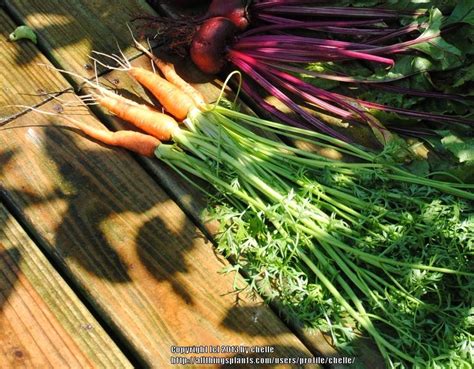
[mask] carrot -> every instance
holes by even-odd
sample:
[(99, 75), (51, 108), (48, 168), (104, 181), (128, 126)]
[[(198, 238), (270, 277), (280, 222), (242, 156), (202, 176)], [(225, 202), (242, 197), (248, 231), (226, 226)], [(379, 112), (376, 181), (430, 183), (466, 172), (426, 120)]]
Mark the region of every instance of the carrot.
[(135, 126), (145, 132), (161, 140), (167, 141), (171, 139), (173, 133), (178, 127), (178, 123), (171, 117), (165, 114), (159, 112), (147, 106), (138, 104), (134, 102), (129, 103), (127, 99), (118, 95), (118, 97), (114, 98), (109, 95), (96, 95), (95, 100), (103, 107), (104, 107), (117, 116)]
[[(126, 104), (135, 106), (140, 107), (146, 110), (154, 112), (159, 112), (153, 106), (146, 104), (141, 104), (133, 100), (124, 97), (116, 93), (107, 90), (107, 94), (101, 94), (104, 95)], [(95, 94), (90, 95), (92, 96), (94, 100), (97, 100), (97, 95)]]
[(205, 105), (205, 101), (203, 96), (198, 90), (188, 83), (177, 74), (173, 64), (166, 62), (154, 55), (141, 44), (135, 40), (136, 46), (139, 50), (143, 51), (153, 62), (159, 69), (163, 74), (167, 80), (189, 96), (194, 102), (197, 107), (201, 107)]
[[(136, 127), (160, 140), (171, 140), (174, 131), (178, 128), (178, 124), (175, 119), (165, 114), (159, 112), (147, 105), (135, 102), (106, 89), (97, 82), (94, 83), (79, 75), (79, 74), (60, 69), (55, 68), (55, 70), (75, 76), (82, 79), (85, 83), (99, 92), (83, 96), (83, 102), (96, 102), (103, 107), (107, 109), (112, 113)], [(128, 71), (135, 69), (126, 61), (127, 64), (122, 64), (123, 68)], [(122, 62), (119, 59), (106, 55), (119, 62)], [(105, 55), (102, 52), (97, 54)], [(154, 73), (150, 72), (154, 77)], [(171, 86), (175, 89), (177, 87)]]
[[(43, 115), (55, 116), (59, 116), (63, 119), (71, 123), (83, 133), (89, 137), (98, 141), (104, 144), (123, 148), (147, 157), (155, 157), (155, 151), (161, 143), (159, 139), (150, 135), (134, 131), (125, 130), (116, 132), (105, 129), (101, 129), (93, 127), (68, 116), (65, 116), (61, 113), (42, 110), (34, 107), (22, 105), (10, 105), (7, 107), (21, 107)], [(57, 128), (65, 128), (64, 126)]]
[(121, 56), (114, 55), (110, 55), (97, 51), (93, 51), (94, 54), (101, 55), (117, 63), (119, 67), (112, 66), (91, 57), (95, 62), (109, 69), (125, 71), (133, 78), (155, 96), (164, 108), (168, 112), (180, 121), (186, 118), (191, 110), (197, 107), (192, 98), (175, 85), (153, 72), (140, 67), (133, 67), (120, 50)]
[(125, 130), (115, 132), (104, 129), (95, 128), (81, 122), (73, 120), (74, 125), (82, 131), (86, 135), (104, 144), (123, 148), (141, 155), (148, 157), (153, 157), (156, 149), (160, 144), (160, 140), (152, 136), (138, 132)]
[(181, 120), (186, 118), (190, 110), (196, 107), (196, 105), (190, 97), (170, 82), (151, 71), (138, 67), (132, 67), (127, 71), (132, 77), (154, 95), (163, 106), (166, 111), (173, 115), (176, 119)]

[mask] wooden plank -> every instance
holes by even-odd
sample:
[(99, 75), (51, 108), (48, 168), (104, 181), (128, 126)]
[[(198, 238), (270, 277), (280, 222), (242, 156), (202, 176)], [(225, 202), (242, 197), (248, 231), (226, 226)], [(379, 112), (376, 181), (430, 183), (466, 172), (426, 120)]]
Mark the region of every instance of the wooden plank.
[[(87, 297), (119, 336), (129, 344), (143, 367), (168, 367), (172, 355), (170, 346), (221, 345), (271, 346), (276, 350), (271, 356), (282, 357), (307, 357), (311, 355), (303, 345), (259, 298), (252, 300), (243, 293), (238, 296), (232, 293), (234, 280), (238, 286), (243, 286), (241, 276), (219, 273), (228, 264), (215, 255), (211, 244), (206, 242), (193, 224), (132, 158), (122, 150), (105, 147), (64, 129), (58, 129), (58, 125), (70, 125), (63, 119), (29, 113), (10, 123), (9, 129), (0, 133), (0, 147), (12, 156), (4, 167), (0, 180), (5, 198), (24, 215), (25, 223), (34, 225), (34, 231), (50, 255), (71, 274)], [(100, 126), (96, 119), (77, 108), (77, 118), (88, 124)], [(41, 108), (53, 112), (55, 103), (50, 102)], [(33, 120), (40, 126), (22, 128)], [(73, 97), (61, 96), (64, 101), (77, 101)], [(209, 364), (206, 368), (221, 367)]]
[[(108, 53), (118, 53), (118, 46), (128, 58), (138, 54), (132, 46), (130, 32), (126, 26), (134, 15), (155, 14), (145, 0), (117, 0), (112, 2), (103, 0), (99, 1), (73, 0), (67, 1), (19, 0), (12, 1), (6, 0), (5, 5), (9, 11), (37, 32), (40, 43), (43, 49), (54, 62), (69, 71), (86, 75), (90, 77), (94, 75), (90, 57), (93, 50)], [(103, 68), (99, 66), (99, 73)], [(77, 78), (71, 78), (77, 82)]]
[(53, 93), (64, 90), (70, 87), (63, 77), (58, 73), (37, 65), (41, 63), (49, 64), (48, 60), (43, 56), (32, 42), (23, 40), (15, 43), (9, 41), (8, 37), (10, 33), (14, 31), (16, 27), (15, 23), (10, 19), (4, 11), (0, 7), (0, 123), (25, 110), (24, 108), (12, 107), (8, 107), (8, 105), (21, 105), (34, 106), (40, 104), (48, 98), (45, 94), (46, 92)]
[(23, 367), (34, 368), (100, 368), (131, 368), (132, 366), (122, 353), (47, 260), (38, 248), (4, 207), (0, 204), (0, 360), (2, 369)]

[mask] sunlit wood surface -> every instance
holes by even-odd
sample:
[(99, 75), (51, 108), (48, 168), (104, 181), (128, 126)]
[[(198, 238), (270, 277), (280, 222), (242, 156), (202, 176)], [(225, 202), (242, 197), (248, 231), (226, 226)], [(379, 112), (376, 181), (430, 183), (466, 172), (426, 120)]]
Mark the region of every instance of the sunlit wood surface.
[[(14, 0), (5, 2), (0, 14), (0, 146), (0, 326), (0, 368), (77, 368), (88, 367), (107, 368), (136, 367), (171, 368), (172, 346), (219, 346), (223, 345), (270, 346), (274, 348), (273, 357), (308, 357), (314, 355), (277, 315), (260, 297), (251, 298), (245, 291), (239, 294), (234, 293), (234, 286), (245, 287), (241, 275), (221, 273), (230, 263), (215, 254), (212, 243), (199, 231), (200, 213), (206, 205), (205, 198), (166, 167), (155, 161), (139, 159), (122, 150), (106, 147), (83, 136), (75, 130), (69, 117), (99, 127), (104, 124), (117, 128), (123, 123), (97, 109), (90, 110), (79, 98), (80, 77), (62, 76), (54, 67), (89, 77), (93, 75), (89, 56), (93, 50), (109, 53), (116, 52), (119, 46), (134, 63), (145, 65), (149, 62), (133, 46), (126, 22), (136, 12), (154, 13), (145, 1), (134, 0), (106, 1), (67, 1)], [(148, 96), (122, 73), (100, 71), (101, 79), (146, 100)], [(190, 76), (211, 102), (219, 91), (219, 84), (198, 74), (188, 65), (181, 65), (179, 71)], [(38, 46), (24, 40), (13, 43), (7, 41), (8, 36), (19, 23), (31, 26), (38, 33)], [(220, 368), (224, 365), (187, 365), (182, 367)], [(27, 106), (34, 107), (42, 112), (28, 111)], [(272, 365), (276, 368), (291, 367), (295, 365)]]

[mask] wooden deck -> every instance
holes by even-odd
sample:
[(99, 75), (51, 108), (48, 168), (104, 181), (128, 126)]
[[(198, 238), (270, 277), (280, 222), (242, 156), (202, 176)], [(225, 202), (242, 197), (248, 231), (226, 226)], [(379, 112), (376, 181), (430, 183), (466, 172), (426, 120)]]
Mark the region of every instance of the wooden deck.
[[(116, 52), (117, 43), (134, 64), (147, 64), (147, 59), (134, 49), (126, 24), (131, 14), (154, 12), (143, 0), (92, 1), (6, 0), (0, 10), (0, 210), (0, 368), (195, 368), (254, 367), (279, 368), (294, 367), (319, 368), (319, 365), (172, 365), (171, 358), (197, 356), (173, 353), (173, 346), (254, 346), (274, 348), (273, 357), (289, 358), (336, 354), (321, 334), (287, 326), (261, 299), (233, 293), (235, 284), (244, 287), (242, 276), (222, 273), (228, 262), (214, 253), (212, 244), (203, 233), (207, 228), (200, 223), (200, 213), (206, 205), (203, 196), (157, 161), (135, 157), (124, 151), (103, 146), (78, 134), (66, 119), (29, 112), (25, 105), (52, 112), (66, 108), (68, 113), (90, 125), (116, 127), (125, 124), (97, 108), (92, 110), (80, 103), (80, 79), (63, 76), (51, 67), (55, 67), (92, 77), (89, 54), (94, 50), (109, 53)], [(130, 91), (146, 100), (149, 96), (122, 73), (99, 70), (102, 80), (122, 91)], [(179, 65), (178, 70), (196, 83), (210, 100), (219, 92), (217, 81), (208, 81), (189, 65)], [(6, 40), (18, 24), (26, 24), (35, 29), (39, 37), (38, 45), (25, 41), (11, 43)], [(236, 355), (220, 353), (203, 356), (230, 356)]]

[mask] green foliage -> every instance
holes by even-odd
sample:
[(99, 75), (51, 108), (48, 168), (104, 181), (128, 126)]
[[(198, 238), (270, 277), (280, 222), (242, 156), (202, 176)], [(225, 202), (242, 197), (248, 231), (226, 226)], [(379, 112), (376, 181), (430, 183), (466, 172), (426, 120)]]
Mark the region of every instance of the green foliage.
[[(474, 166), (474, 138), (465, 138), (459, 137), (455, 135), (448, 131), (443, 131), (439, 133), (444, 137), (441, 140), (442, 145), (455, 155), (459, 162), (468, 164)], [(474, 170), (474, 168), (471, 169)]]
[[(381, 6), (404, 10), (425, 8), (429, 10), (425, 15), (403, 18), (402, 24), (418, 25), (419, 33), (417, 40), (424, 41), (411, 46), (416, 53), (397, 55), (392, 56), (396, 62), (395, 66), (389, 69), (383, 66), (354, 61), (337, 63), (331, 62), (309, 64), (306, 69), (323, 74), (337, 74), (348, 75), (356, 81), (390, 82), (392, 86), (421, 91), (433, 91), (468, 96), (472, 96), (474, 77), (474, 28), (472, 19), (474, 15), (474, 2), (468, 0), (458, 1), (447, 1), (411, 0), (401, 1), (393, 0), (388, 2), (374, 1), (339, 1), (337, 5), (367, 6)], [(407, 94), (386, 92), (375, 88), (359, 86), (357, 88), (345, 89), (345, 84), (319, 78), (304, 76), (305, 80), (323, 88), (339, 90), (362, 99), (400, 108), (418, 110), (432, 113), (460, 115), (472, 114), (472, 101), (460, 102), (447, 99), (437, 99), (413, 96)], [(388, 124), (400, 118), (395, 115), (383, 115), (382, 124)], [(392, 42), (404, 42), (403, 37)], [(439, 8), (444, 10), (449, 16), (443, 15)], [(417, 120), (411, 119), (412, 124), (416, 124)], [(440, 30), (446, 30), (442, 35)]]
[(455, 2), (456, 6), (448, 20), (448, 23), (454, 23), (458, 22), (467, 23), (474, 26), (474, 8), (471, 0), (459, 0)]
[[(390, 368), (468, 368), (472, 354), (469, 349), (473, 342), (471, 308), (474, 291), (473, 253), (474, 249), (474, 210), (472, 186), (437, 181), (408, 173), (395, 162), (393, 154), (400, 151), (400, 143), (393, 139), (381, 154), (375, 155), (327, 136), (262, 120), (220, 107), (187, 121), (190, 131), (175, 136), (179, 149), (165, 145), (158, 146), (160, 157), (174, 167), (190, 172), (210, 182), (218, 190), (208, 214), (221, 225), (216, 238), (219, 251), (237, 262), (236, 270), (244, 270), (251, 287), (283, 307), (292, 321), (301, 326), (320, 329), (330, 334), (340, 350), (351, 353), (351, 345), (361, 332), (372, 336)], [(339, 162), (265, 138), (246, 128), (244, 123), (294, 138), (354, 156), (355, 162)]]
[(411, 48), (422, 52), (430, 57), (431, 59), (440, 64), (442, 70), (450, 68), (453, 64), (458, 65), (462, 59), (463, 52), (443, 39), (440, 33), (444, 17), (439, 9), (434, 9), (429, 13), (428, 26), (419, 37), (418, 39), (426, 41), (412, 45)]

